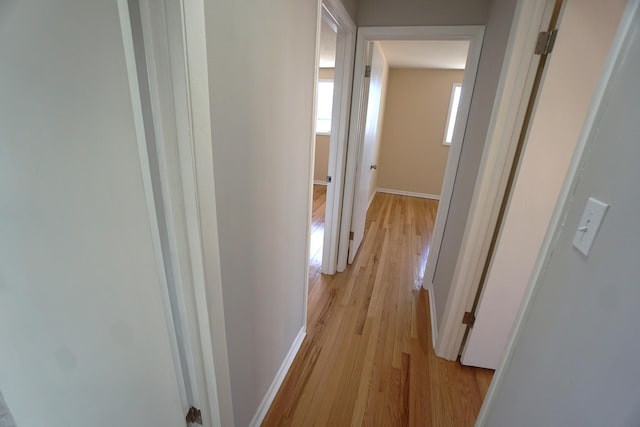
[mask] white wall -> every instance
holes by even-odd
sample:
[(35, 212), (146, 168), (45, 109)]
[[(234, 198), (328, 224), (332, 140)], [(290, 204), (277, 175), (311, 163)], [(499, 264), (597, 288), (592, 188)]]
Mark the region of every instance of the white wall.
[(205, 2), (214, 166), (219, 230), (223, 295), (235, 423), (239, 426), (248, 425), (304, 323), (306, 243), (309, 219), (313, 119), (312, 115), (315, 66), (315, 45), (318, 5), (311, 1), (286, 0), (279, 2)]
[(116, 1), (42, 0), (0, 2), (0, 214), (0, 389), (19, 427), (107, 425), (157, 426), (185, 424), (172, 356), (163, 296), (145, 195), (120, 23)]
[[(640, 15), (633, 17), (633, 43), (619, 64), (620, 70), (608, 98), (602, 105), (601, 116), (597, 119), (591, 147), (587, 147), (582, 171), (568, 205), (565, 226), (561, 229), (523, 324), (510, 361), (505, 368), (504, 380), (496, 391), (496, 398), (483, 425), (494, 427), (581, 426), (600, 426), (623, 427), (640, 425), (640, 370), (636, 367), (640, 348), (640, 330), (637, 318), (637, 308), (640, 297), (639, 277), (640, 229), (637, 224), (640, 213), (640, 172), (637, 165), (640, 154), (640, 112), (638, 101), (640, 97)], [(589, 256), (585, 257), (571, 246), (587, 197), (596, 197), (610, 205)]]
[(476, 324), (471, 332), (463, 363), (495, 369), (503, 352), (516, 317), (546, 231), (604, 63), (626, 1), (618, 0), (604, 3), (599, 0), (567, 0), (560, 24), (557, 41), (549, 61), (517, 177), (478, 309)]

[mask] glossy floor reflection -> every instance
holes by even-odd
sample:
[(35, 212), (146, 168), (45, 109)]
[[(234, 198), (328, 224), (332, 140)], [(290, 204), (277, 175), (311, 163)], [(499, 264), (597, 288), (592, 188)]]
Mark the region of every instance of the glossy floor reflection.
[[(334, 426), (357, 425), (386, 426), (472, 426), (475, 420), (492, 376), (492, 371), (468, 367), (436, 357), (432, 350), (428, 294), (419, 287), (432, 234), (438, 201), (378, 193), (375, 197), (367, 215), (365, 235), (355, 262), (342, 273), (332, 276), (320, 275), (318, 264), (310, 273), (310, 282), (307, 335), (264, 421), (264, 426)], [(319, 218), (325, 204), (314, 198), (314, 217)]]

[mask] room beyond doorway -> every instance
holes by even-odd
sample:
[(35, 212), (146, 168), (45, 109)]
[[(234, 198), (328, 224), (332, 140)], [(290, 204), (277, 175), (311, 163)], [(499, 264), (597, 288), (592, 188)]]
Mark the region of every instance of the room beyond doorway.
[[(338, 260), (338, 271), (354, 260), (363, 235), (364, 225), (371, 185), (371, 170), (376, 170), (376, 164), (366, 155), (372, 151), (367, 149), (366, 138), (368, 123), (368, 96), (369, 84), (366, 71), (369, 65), (373, 76), (374, 70), (372, 59), (375, 46), (381, 42), (392, 41), (468, 41), (468, 50), (462, 84), (463, 89), (460, 97), (458, 114), (456, 118), (440, 196), (439, 211), (436, 220), (433, 239), (425, 272), (424, 288), (430, 289), (441, 244), (461, 151), (476, 75), (484, 31), (482, 27), (467, 26), (469, 27), (364, 27), (359, 29), (357, 45), (348, 154), (346, 168), (345, 193), (342, 214)], [(432, 303), (431, 312), (435, 311)]]

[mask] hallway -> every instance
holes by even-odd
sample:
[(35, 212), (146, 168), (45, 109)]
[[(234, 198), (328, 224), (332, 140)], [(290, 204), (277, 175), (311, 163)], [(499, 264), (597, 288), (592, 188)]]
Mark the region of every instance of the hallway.
[[(467, 367), (437, 358), (432, 350), (428, 297), (421, 284), (437, 207), (437, 201), (378, 193), (368, 211), (365, 237), (355, 262), (345, 272), (330, 276), (320, 275), (318, 266), (311, 265), (307, 335), (289, 372), (264, 421), (263, 426), (354, 425), (472, 426), (492, 377), (493, 371)], [(323, 204), (314, 191), (313, 230), (317, 228), (316, 219), (323, 220)]]

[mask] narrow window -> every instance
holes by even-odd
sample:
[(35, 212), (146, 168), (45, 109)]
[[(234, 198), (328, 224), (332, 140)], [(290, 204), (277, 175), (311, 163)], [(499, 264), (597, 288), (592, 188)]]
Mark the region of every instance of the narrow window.
[(446, 124), (445, 128), (445, 132), (443, 144), (445, 145), (449, 145), (452, 143), (455, 124), (458, 111), (462, 88), (462, 84), (456, 83), (453, 86), (451, 96), (448, 115)]
[(317, 88), (317, 112), (316, 133), (321, 134), (329, 134), (331, 131), (332, 104), (333, 98), (333, 90), (334, 84), (332, 80), (319, 80)]

